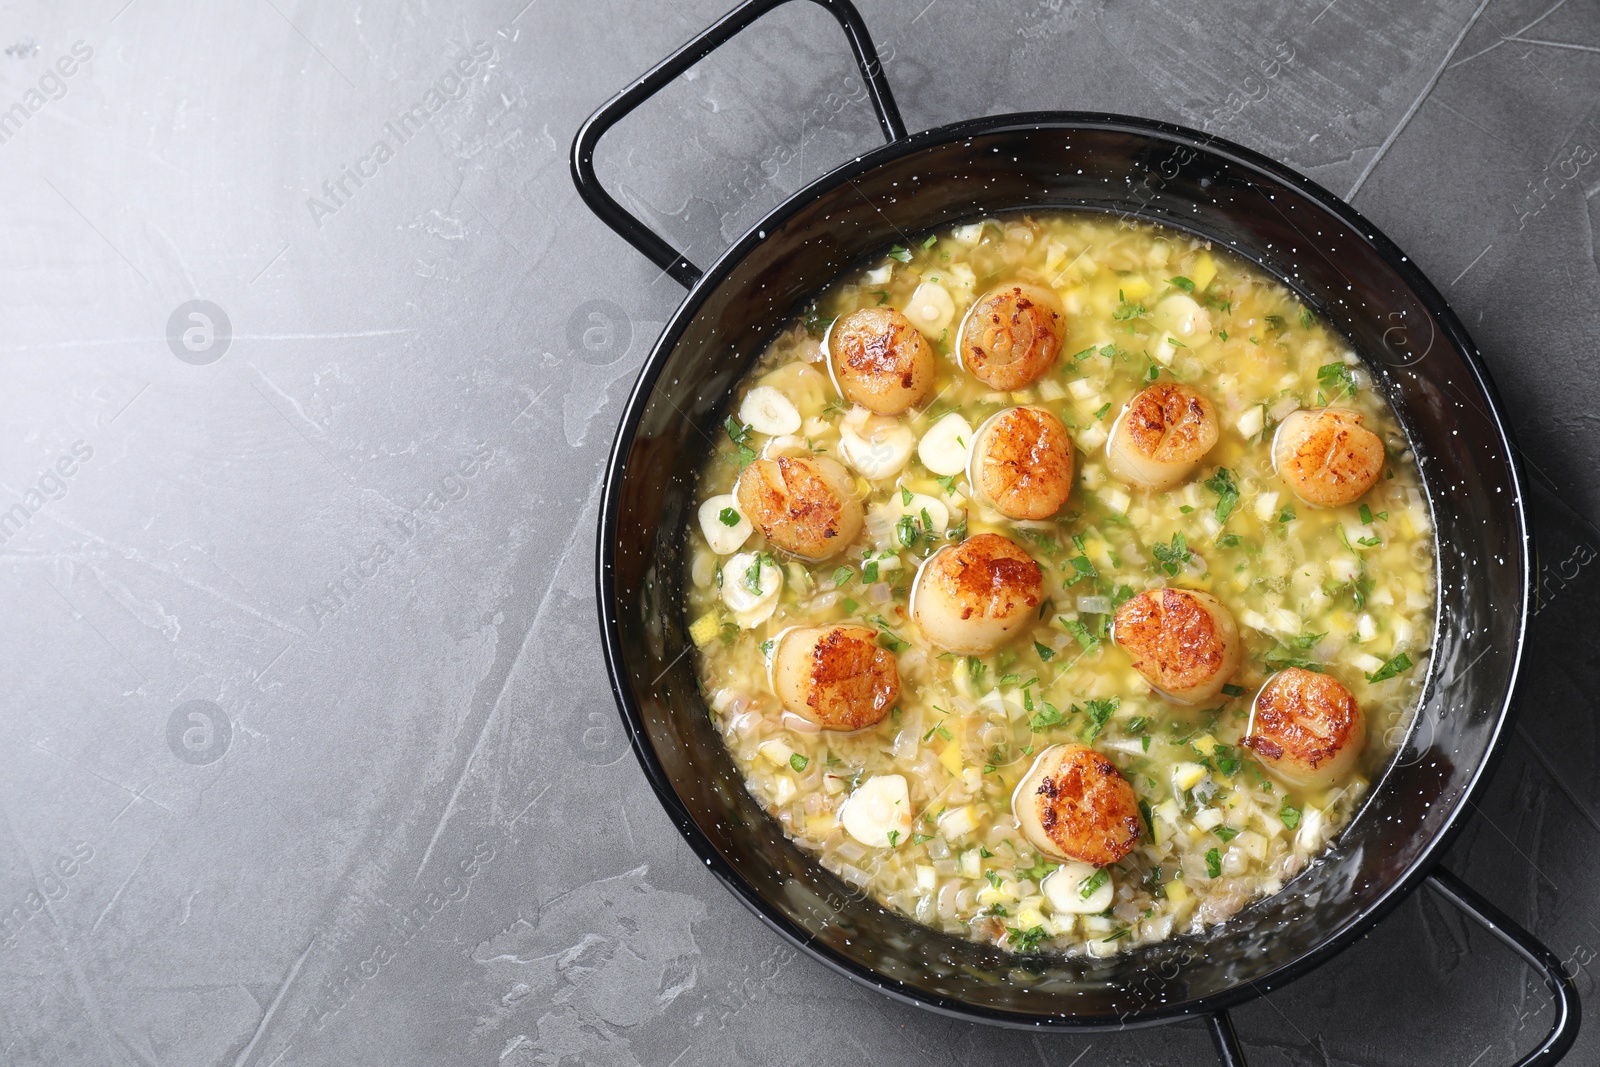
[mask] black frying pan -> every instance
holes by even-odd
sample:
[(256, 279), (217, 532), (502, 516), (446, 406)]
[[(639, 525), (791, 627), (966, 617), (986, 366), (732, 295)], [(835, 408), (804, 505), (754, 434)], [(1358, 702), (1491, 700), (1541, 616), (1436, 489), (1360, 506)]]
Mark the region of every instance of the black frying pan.
[[(1529, 608), (1531, 549), (1517, 461), (1478, 351), (1437, 290), (1375, 226), (1317, 184), (1243, 147), (1179, 126), (1120, 116), (1064, 112), (1003, 115), (907, 135), (862, 18), (847, 0), (815, 0), (844, 27), (888, 144), (818, 179), (783, 203), (703, 272), (639, 222), (599, 186), (592, 162), (597, 141), (617, 120), (783, 0), (748, 0), (606, 104), (586, 122), (574, 141), (573, 178), (589, 207), (689, 291), (647, 360), (627, 406), (607, 470), (598, 535), (598, 589), (602, 642), (619, 709), (646, 776), (691, 847), (730, 889), (784, 937), (837, 970), (897, 998), (952, 1016), (1012, 1026), (1101, 1029), (1205, 1016), (1224, 1064), (1244, 1063), (1226, 1008), (1283, 985), (1355, 941), (1421, 882), (1464, 911), (1540, 971), (1556, 998), (1554, 1024), (1539, 1048), (1519, 1063), (1555, 1063), (1570, 1048), (1580, 1023), (1577, 993), (1554, 954), (1436, 863), (1493, 764), (1507, 722)], [(1438, 539), (1440, 615), (1421, 710), (1399, 756), (1331, 850), (1284, 888), (1203, 933), (1096, 959), (1017, 955), (931, 931), (855, 892), (791, 843), (748, 794), (696, 689), (681, 590), (685, 539), (696, 475), (736, 383), (784, 320), (847, 268), (891, 242), (968, 217), (1044, 206), (1100, 211), (1155, 221), (1214, 240), (1274, 274), (1346, 334), (1397, 411), (1420, 461)]]

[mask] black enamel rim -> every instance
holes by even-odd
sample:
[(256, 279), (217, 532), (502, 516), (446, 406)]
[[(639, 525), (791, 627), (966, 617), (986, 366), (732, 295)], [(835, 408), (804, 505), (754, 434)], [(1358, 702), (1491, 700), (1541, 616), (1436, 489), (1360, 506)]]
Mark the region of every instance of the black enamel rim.
[[(1462, 827), (1463, 818), (1496, 765), (1512, 710), (1511, 701), (1520, 669), (1532, 589), (1532, 543), (1524, 505), (1521, 463), (1482, 356), (1441, 294), (1405, 254), (1370, 221), (1319, 184), (1264, 156), (1238, 144), (1174, 124), (1104, 113), (1027, 112), (970, 120), (917, 133), (864, 154), (801, 188), (728, 248), (686, 295), (645, 362), (628, 401), (604, 474), (596, 558), (602, 646), (613, 693), (635, 754), (654, 792), (686, 841), (711, 872), (758, 917), (790, 943), (845, 976), (903, 1002), (952, 1017), (1017, 1028), (1089, 1031), (1142, 1027), (1210, 1013), (1249, 1001), (1308, 973), (1360, 938), (1391, 912), (1429, 875)], [(1478, 392), (1506, 454), (1523, 577), (1516, 636), (1506, 686), (1484, 756), (1443, 823), (1415, 861), (1360, 914), (1313, 949), (1262, 979), (1200, 998), (1145, 1007), (1124, 1015), (1036, 1016), (999, 1010), (953, 998), (931, 997), (839, 955), (792, 926), (728, 865), (680, 803), (650, 744), (628, 682), (621, 639), (609, 609), (614, 600), (613, 555), (624, 464), (646, 404), (664, 364), (705, 299), (765, 236), (805, 204), (886, 162), (933, 145), (991, 133), (1046, 128), (1060, 130), (1091, 129), (1134, 134), (1188, 148), (1294, 188), (1318, 206), (1346, 222), (1396, 272), (1465, 357)]]

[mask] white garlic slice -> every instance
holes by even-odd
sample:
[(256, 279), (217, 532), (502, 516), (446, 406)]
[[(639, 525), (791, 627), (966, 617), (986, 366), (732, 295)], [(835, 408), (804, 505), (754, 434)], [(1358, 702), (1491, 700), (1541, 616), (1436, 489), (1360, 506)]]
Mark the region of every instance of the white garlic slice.
[(1154, 321), (1158, 325), (1180, 337), (1190, 337), (1209, 333), (1211, 328), (1210, 316), (1197, 302), (1187, 295), (1176, 293), (1161, 300), (1154, 309)]
[(918, 458), (930, 471), (943, 476), (954, 476), (966, 470), (974, 430), (960, 414), (952, 412), (939, 419), (923, 436), (918, 446)]
[(902, 313), (930, 340), (937, 341), (948, 327), (955, 313), (954, 301), (947, 290), (937, 282), (923, 281), (914, 292)]
[(729, 558), (723, 566), (721, 596), (741, 628), (753, 628), (771, 617), (777, 606), (783, 583), (782, 567), (757, 553), (740, 553)]
[(872, 415), (863, 408), (856, 408), (840, 424), (840, 447), (846, 462), (870, 481), (877, 481), (898, 475), (904, 468), (916, 443), (913, 433), (896, 419)]
[[(736, 497), (731, 494), (722, 494), (707, 499), (698, 509), (698, 519), (705, 538), (712, 551), (719, 555), (728, 555), (735, 552), (745, 543), (752, 531), (752, 523), (738, 510)], [(737, 522), (731, 527), (721, 520), (724, 511), (732, 511), (737, 517)]]
[(797, 407), (777, 388), (763, 385), (751, 389), (742, 400), (738, 413), (739, 420), (761, 433), (775, 436), (795, 433), (801, 428), (802, 420)]
[(871, 847), (892, 847), (908, 838), (913, 823), (907, 781), (901, 774), (868, 777), (840, 807), (839, 818), (846, 831), (861, 844)]
[(1082, 914), (1097, 914), (1104, 911), (1112, 905), (1115, 893), (1115, 885), (1109, 874), (1085, 897), (1084, 892), (1100, 869), (1086, 863), (1069, 860), (1043, 879), (1039, 887), (1055, 912), (1061, 913)]

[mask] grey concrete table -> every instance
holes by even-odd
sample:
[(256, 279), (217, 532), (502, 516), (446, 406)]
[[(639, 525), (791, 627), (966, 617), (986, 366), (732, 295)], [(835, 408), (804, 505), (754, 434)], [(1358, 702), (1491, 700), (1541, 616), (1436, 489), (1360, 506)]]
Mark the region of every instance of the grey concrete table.
[[(591, 573), (598, 473), (633, 375), (681, 292), (583, 209), (567, 179), (566, 145), (591, 108), (719, 14), (727, 0), (401, 2), (16, 0), (0, 6), (0, 359), (0, 1063), (170, 1067), (307, 1065), (1110, 1064), (1207, 1062), (1210, 1042), (1194, 1024), (1117, 1034), (1034, 1036), (953, 1023), (876, 997), (797, 956), (711, 880), (662, 816), (621, 736), (596, 649)], [(1094, 108), (1192, 123), (1279, 157), (1353, 202), (1406, 247), (1458, 307), (1497, 375), (1533, 478), (1545, 569), (1518, 726), (1451, 865), (1555, 948), (1591, 996), (1600, 942), (1600, 743), (1593, 710), (1599, 497), (1600, 4), (1593, 0), (1225, 0), (1219, 3), (864, 1), (911, 128), (1015, 109)], [(607, 142), (601, 169), (633, 205), (702, 262), (808, 179), (878, 140), (833, 23), (810, 7), (778, 13), (677, 84)], [(1548, 1018), (1544, 989), (1491, 940), (1423, 893), (1323, 970), (1237, 1013), (1254, 1064), (1494, 1064), (1529, 1046)], [(1572, 1063), (1600, 1061), (1600, 1025), (1591, 1024)]]

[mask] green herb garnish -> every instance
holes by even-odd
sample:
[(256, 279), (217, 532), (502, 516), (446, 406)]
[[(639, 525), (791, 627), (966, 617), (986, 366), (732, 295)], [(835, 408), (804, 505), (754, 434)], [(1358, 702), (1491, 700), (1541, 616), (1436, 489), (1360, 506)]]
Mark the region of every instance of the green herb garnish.
[(1239, 501), (1239, 492), (1232, 473), (1227, 467), (1219, 467), (1214, 476), (1203, 483), (1209, 490), (1219, 495), (1219, 499), (1214, 512), (1216, 520), (1224, 524)]
[(1357, 381), (1351, 369), (1341, 362), (1321, 365), (1317, 372), (1317, 378), (1322, 387), (1329, 392), (1334, 399), (1346, 392), (1353, 396), (1357, 391)]
[(1187, 548), (1185, 536), (1180, 532), (1173, 534), (1170, 544), (1156, 544), (1151, 547), (1151, 552), (1158, 568), (1169, 577), (1176, 577), (1184, 565), (1190, 561), (1191, 555)]
[(1386, 662), (1375, 672), (1365, 675), (1370, 684), (1385, 681), (1395, 677), (1413, 666), (1412, 662), (1406, 653), (1401, 652)]
[(1034, 926), (1024, 930), (1013, 927), (1007, 927), (1007, 940), (1018, 952), (1032, 952), (1049, 936), (1042, 926)]
[(1105, 698), (1086, 701), (1084, 709), (1090, 720), (1090, 724), (1085, 730), (1084, 740), (1088, 741), (1097, 737), (1111, 717), (1120, 705), (1120, 697)]

